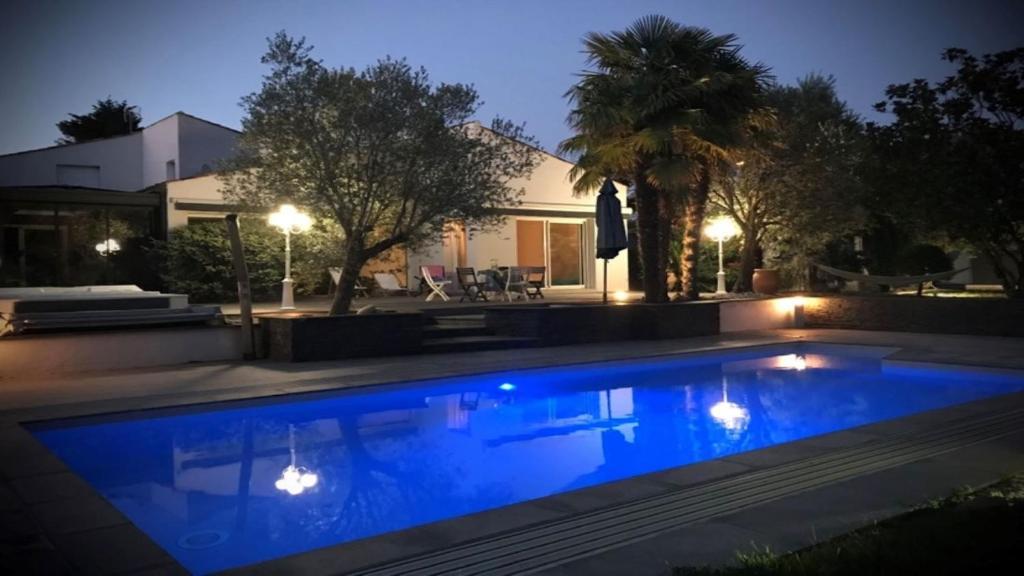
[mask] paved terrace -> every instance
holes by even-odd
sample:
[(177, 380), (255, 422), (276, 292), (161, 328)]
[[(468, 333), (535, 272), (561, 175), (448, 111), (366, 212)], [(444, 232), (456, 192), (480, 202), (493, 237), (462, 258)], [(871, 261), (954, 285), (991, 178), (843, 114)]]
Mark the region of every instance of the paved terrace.
[[(966, 404), (621, 481), (272, 561), (236, 571), (240, 573), (339, 573), (459, 545), (469, 539), (523, 557), (522, 563), (486, 573), (514, 573), (530, 565), (550, 574), (662, 574), (675, 564), (728, 563), (735, 551), (755, 544), (782, 551), (795, 549), (895, 514), (928, 499), (943, 496), (961, 485), (983, 485), (1024, 467), (1024, 397), (1024, 393)], [(218, 363), (72, 377), (0, 380), (0, 570), (15, 558), (47, 573), (166, 574), (184, 573), (174, 561), (22, 429), (18, 422), (320, 391), (518, 367), (531, 367), (801, 341), (887, 346), (896, 349), (888, 360), (966, 364), (1024, 370), (1024, 339), (827, 330), (779, 330), (667, 341), (603, 344), (417, 357), (415, 363), (399, 357), (308, 364)], [(719, 507), (672, 518), (669, 525), (641, 537), (622, 535), (600, 548), (536, 559), (540, 544), (523, 545), (524, 539), (538, 530), (557, 529), (567, 534), (598, 524), (624, 530), (618, 514), (638, 514), (638, 501), (649, 507), (669, 499), (710, 502), (717, 497)], [(473, 559), (491, 558), (466, 547), (462, 553)], [(785, 488), (766, 492), (768, 484)], [(877, 454), (900, 455), (879, 460)]]
[[(381, 309), (401, 311), (419, 311), (428, 310), (434, 312), (451, 310), (455, 313), (470, 313), (491, 306), (510, 306), (527, 304), (590, 303), (602, 302), (602, 292), (597, 290), (575, 289), (548, 289), (543, 290), (544, 298), (532, 300), (521, 298), (511, 301), (488, 294), (489, 301), (459, 302), (459, 295), (452, 295), (451, 301), (445, 302), (436, 297), (431, 301), (425, 301), (425, 295), (374, 296), (357, 298), (352, 301), (352, 309), (372, 305)], [(325, 313), (329, 311), (333, 297), (324, 295), (313, 295), (296, 299), (296, 310), (300, 312)], [(280, 310), (279, 301), (254, 303), (253, 308), (254, 314), (272, 313)], [(236, 302), (214, 304), (221, 307), (223, 313), (228, 316), (238, 316), (240, 305)], [(642, 297), (642, 292), (626, 292), (626, 301), (639, 301)], [(609, 300), (614, 301), (613, 295), (610, 291)], [(701, 297), (713, 297), (709, 293)]]

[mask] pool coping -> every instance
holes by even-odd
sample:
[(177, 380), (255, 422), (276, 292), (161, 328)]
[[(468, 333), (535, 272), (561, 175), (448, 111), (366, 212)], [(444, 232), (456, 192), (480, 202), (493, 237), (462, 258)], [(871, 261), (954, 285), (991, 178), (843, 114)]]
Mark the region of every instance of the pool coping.
[[(304, 552), (251, 565), (225, 570), (224, 574), (277, 573), (285, 571), (336, 573), (360, 569), (481, 537), (535, 525), (669, 491), (683, 489), (768, 468), (832, 450), (903, 435), (920, 433), (959, 419), (968, 419), (1012, 406), (1024, 408), (1024, 392), (980, 400), (711, 460), (625, 479), (364, 539)], [(108, 572), (145, 573), (154, 570), (187, 573), (182, 566), (54, 456), (20, 425), (25, 422), (118, 412), (159, 409), (196, 404), (195, 395), (174, 395), (149, 398), (149, 406), (140, 407), (135, 399), (35, 408), (3, 413), (0, 420), (0, 446), (19, 457), (0, 459), (0, 471), (10, 486), (29, 506), (28, 516), (38, 524), (53, 524), (53, 508), (92, 510), (83, 517), (64, 518), (67, 525), (48, 532), (57, 550), (75, 567), (109, 568)], [(577, 364), (672, 356), (679, 357), (799, 343), (824, 346), (852, 346), (835, 342), (781, 337), (754, 344), (700, 346), (680, 352), (631, 353), (622, 358), (570, 363)], [(1024, 375), (1022, 370), (907, 360), (887, 360), (905, 349), (889, 345), (883, 361), (898, 365), (985, 370)], [(333, 388), (319, 378), (301, 382), (298, 392), (331, 393), (346, 388), (335, 381)], [(245, 390), (238, 398), (261, 403), (298, 390), (271, 389), (260, 395)], [(380, 382), (361, 382), (357, 387), (377, 385), (414, 386), (418, 383), (384, 379)], [(562, 358), (538, 365), (514, 366), (525, 369), (566, 364)], [(486, 370), (455, 371), (459, 375), (494, 371)], [(236, 403), (237, 399), (220, 397), (211, 401)], [(108, 567), (114, 552), (122, 554)], [(432, 374), (425, 379), (457, 374)], [(880, 346), (853, 344), (876, 350)]]

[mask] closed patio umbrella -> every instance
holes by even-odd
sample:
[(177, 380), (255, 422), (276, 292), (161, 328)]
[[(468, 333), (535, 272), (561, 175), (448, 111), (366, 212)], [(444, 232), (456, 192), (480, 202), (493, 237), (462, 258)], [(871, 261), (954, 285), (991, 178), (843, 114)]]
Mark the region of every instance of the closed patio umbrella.
[(621, 250), (627, 248), (627, 240), (620, 202), (616, 195), (617, 190), (610, 178), (605, 180), (598, 194), (596, 208), (596, 222), (598, 230), (596, 245), (596, 257), (604, 260), (604, 275), (603, 302), (607, 304), (607, 266), (608, 260), (616, 257)]

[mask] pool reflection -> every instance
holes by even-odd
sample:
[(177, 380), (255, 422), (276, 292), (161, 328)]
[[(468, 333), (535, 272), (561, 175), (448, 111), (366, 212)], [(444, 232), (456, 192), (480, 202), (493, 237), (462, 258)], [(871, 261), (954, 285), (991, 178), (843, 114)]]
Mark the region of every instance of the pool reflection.
[[(965, 382), (963, 378), (887, 377), (876, 360), (815, 354), (759, 356), (749, 353), (724, 362), (675, 360), (604, 366), (585, 366), (448, 379), (405, 390), (352, 394), (306, 401), (37, 431), (38, 436), (191, 571), (209, 572), (726, 455), (1012, 390), (1005, 382)], [(207, 531), (228, 534), (206, 548), (179, 544), (189, 535)]]

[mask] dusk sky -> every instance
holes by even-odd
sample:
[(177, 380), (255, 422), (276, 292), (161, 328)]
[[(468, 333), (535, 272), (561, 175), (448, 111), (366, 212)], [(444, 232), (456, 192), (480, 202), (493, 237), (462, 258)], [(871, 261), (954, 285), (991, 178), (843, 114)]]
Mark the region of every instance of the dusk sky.
[(60, 136), (54, 124), (70, 112), (85, 113), (97, 99), (109, 96), (141, 107), (144, 126), (178, 110), (236, 128), (240, 125), (239, 97), (258, 88), (265, 67), (259, 61), (267, 37), (279, 30), (307, 38), (326, 65), (362, 67), (387, 55), (407, 58), (413, 65), (426, 67), (435, 81), (474, 83), (486, 104), (477, 117), (488, 122), (495, 114), (520, 122), (550, 150), (567, 135), (565, 92), (584, 65), (580, 39), (587, 32), (621, 30), (640, 16), (658, 12), (685, 24), (707, 27), (716, 33), (738, 33), (747, 57), (769, 65), (780, 82), (789, 83), (813, 71), (836, 76), (839, 95), (864, 117), (879, 119), (870, 106), (881, 99), (887, 84), (921, 77), (938, 80), (951, 70), (938, 57), (945, 47), (960, 46), (981, 54), (1024, 45), (1024, 1), (823, 1), (819, 0), (709, 1), (385, 1), (287, 2), (241, 1), (92, 1), (7, 0), (0, 5), (0, 65), (4, 79), (0, 93), (0, 154), (50, 145)]

